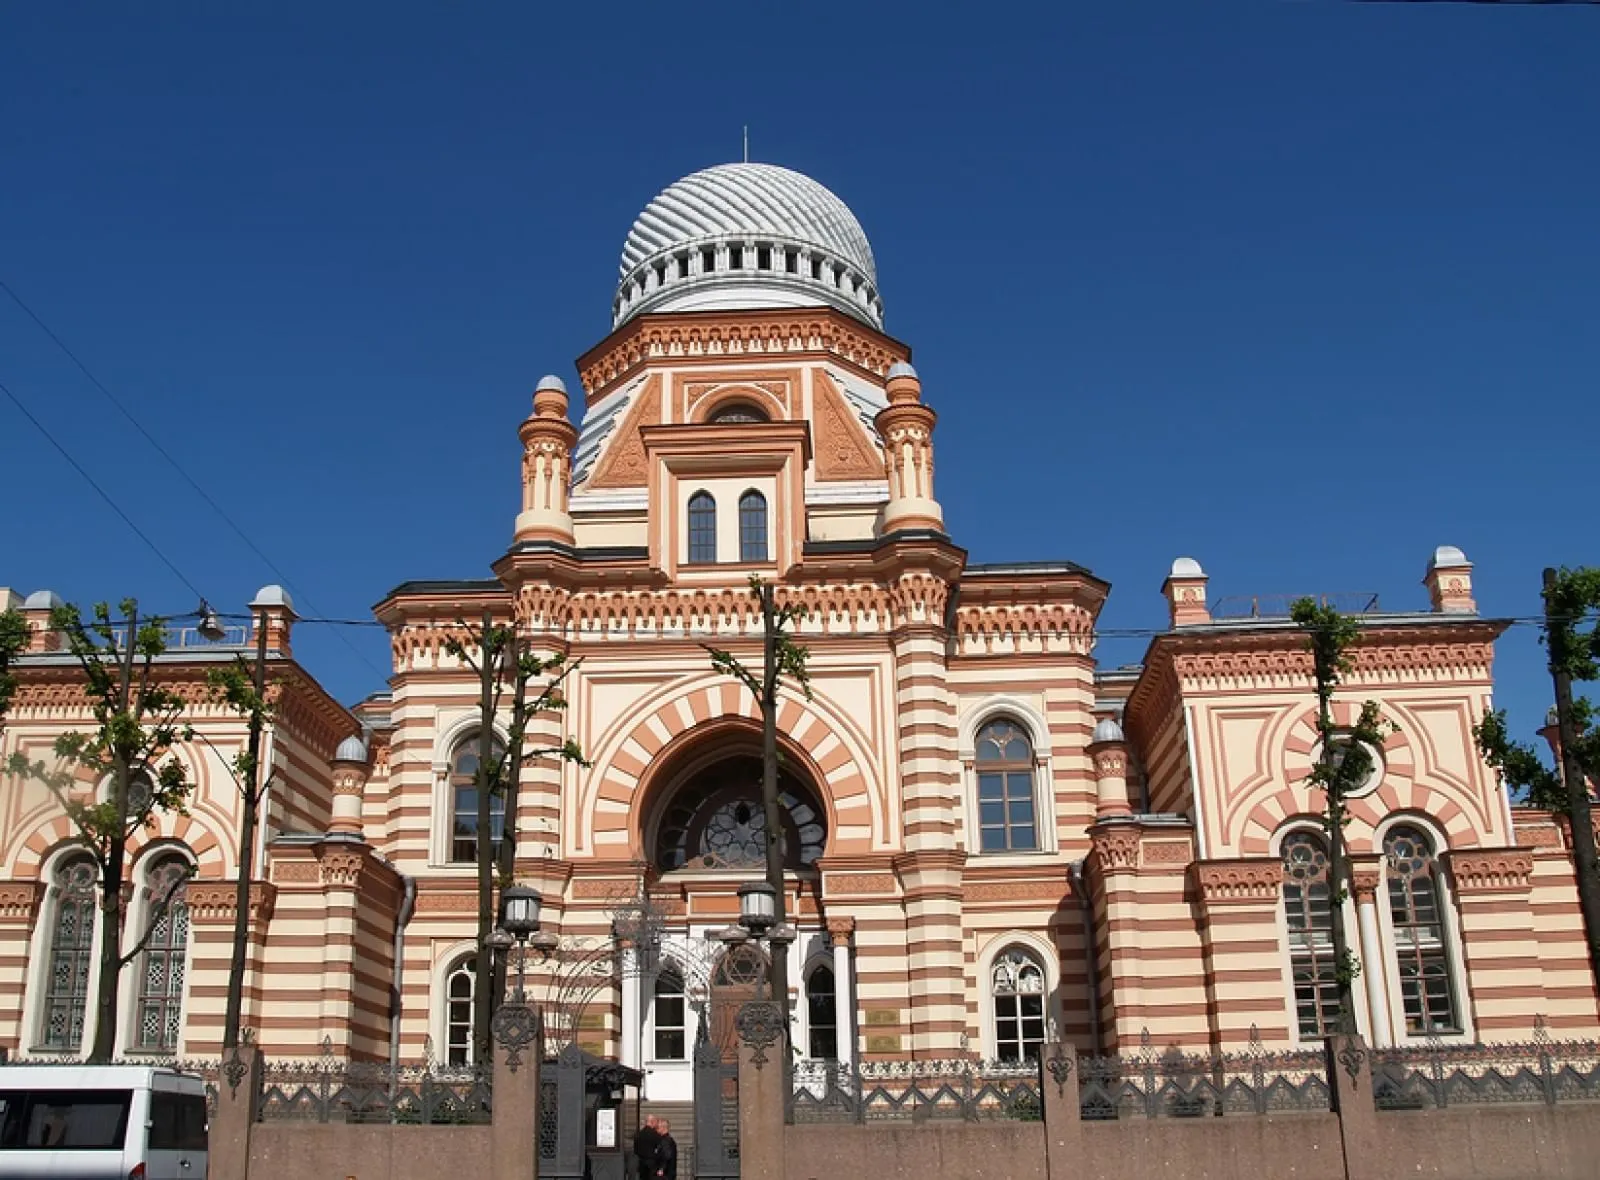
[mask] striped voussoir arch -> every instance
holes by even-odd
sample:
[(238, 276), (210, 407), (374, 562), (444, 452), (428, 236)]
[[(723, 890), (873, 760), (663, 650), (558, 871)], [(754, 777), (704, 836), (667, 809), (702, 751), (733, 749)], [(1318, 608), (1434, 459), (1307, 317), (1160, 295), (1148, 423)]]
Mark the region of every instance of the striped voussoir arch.
[[(1443, 782), (1418, 781), (1417, 752), (1404, 727), (1390, 734), (1383, 746), (1384, 777), (1376, 792), (1347, 801), (1347, 807), (1356, 826), (1370, 832), (1387, 817), (1401, 811), (1429, 815), (1445, 832), (1450, 848), (1478, 846), (1492, 825), (1491, 816), (1470, 814), (1483, 810), (1467, 791)], [(1234, 800), (1224, 818), (1226, 838), (1246, 856), (1270, 856), (1272, 836), (1289, 818), (1306, 815), (1308, 791), (1304, 781), (1319, 739), (1315, 706), (1304, 709), (1291, 723), (1278, 761), (1283, 771), (1272, 780)], [(1339, 727), (1353, 727), (1359, 716), (1360, 704), (1341, 701), (1333, 703), (1333, 719)], [(1352, 851), (1370, 851), (1355, 846), (1360, 838), (1352, 831)], [(1322, 797), (1317, 791), (1312, 810)]]
[[(158, 812), (155, 824), (137, 831), (129, 841), (128, 864), (132, 864), (146, 847), (155, 843), (182, 844), (195, 856), (202, 876), (222, 878), (233, 872), (233, 858), (211, 828), (199, 817)], [(22, 880), (37, 878), (47, 859), (60, 847), (78, 835), (75, 825), (64, 815), (56, 815), (31, 832), (14, 859), (11, 878)]]
[[(732, 720), (758, 728), (761, 719), (754, 698), (741, 684), (716, 681), (688, 688), (660, 702), (633, 723), (604, 764), (597, 765), (590, 781), (594, 783), (583, 819), (589, 830), (579, 837), (598, 857), (621, 858), (641, 855), (645, 817), (639, 805), (642, 789), (670, 757), (694, 742), (698, 731), (714, 732)], [(868, 852), (881, 847), (885, 827), (883, 797), (867, 757), (844, 738), (821, 702), (786, 696), (780, 703), (778, 726), (781, 742), (804, 765), (831, 817), (827, 854)]]

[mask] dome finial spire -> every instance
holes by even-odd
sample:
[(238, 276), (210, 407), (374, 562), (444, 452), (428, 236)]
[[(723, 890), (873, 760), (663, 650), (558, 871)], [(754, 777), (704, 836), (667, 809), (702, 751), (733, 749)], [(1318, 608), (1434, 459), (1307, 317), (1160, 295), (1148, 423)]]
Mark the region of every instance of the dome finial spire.
[(749, 149), (749, 134), (748, 123), (743, 127), (743, 162), (747, 164), (750, 162)]

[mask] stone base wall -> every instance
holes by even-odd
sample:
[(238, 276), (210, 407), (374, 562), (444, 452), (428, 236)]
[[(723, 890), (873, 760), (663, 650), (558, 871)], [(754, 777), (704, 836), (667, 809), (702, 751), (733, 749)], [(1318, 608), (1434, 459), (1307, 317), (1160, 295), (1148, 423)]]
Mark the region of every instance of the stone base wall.
[(258, 1125), (250, 1137), (249, 1180), (279, 1180), (290, 1176), (300, 1180), (345, 1180), (354, 1175), (366, 1180), (429, 1180), (452, 1175), (489, 1176), (493, 1158), (491, 1126), (391, 1126), (297, 1125), (282, 1123)]

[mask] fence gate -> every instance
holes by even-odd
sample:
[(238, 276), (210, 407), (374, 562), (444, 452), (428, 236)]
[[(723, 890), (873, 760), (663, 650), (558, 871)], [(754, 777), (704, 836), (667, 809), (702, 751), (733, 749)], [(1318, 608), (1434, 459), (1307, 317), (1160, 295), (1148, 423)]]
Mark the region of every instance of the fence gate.
[(553, 1060), (546, 1060), (540, 1081), (539, 1140), (539, 1174), (542, 1180), (583, 1180), (586, 1168), (586, 1060), (576, 1041), (567, 1044)]
[(740, 1176), (738, 1094), (738, 1057), (735, 1045), (724, 1047), (708, 1034), (709, 1019), (700, 1021), (693, 1059), (695, 1170), (697, 1180), (736, 1180)]

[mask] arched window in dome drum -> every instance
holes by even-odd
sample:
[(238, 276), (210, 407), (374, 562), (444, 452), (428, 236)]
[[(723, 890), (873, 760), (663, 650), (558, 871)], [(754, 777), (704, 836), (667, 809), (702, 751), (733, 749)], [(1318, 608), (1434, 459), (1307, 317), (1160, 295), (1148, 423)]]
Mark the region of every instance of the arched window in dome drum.
[(1336, 1028), (1338, 1017), (1338, 988), (1333, 950), (1328, 848), (1321, 834), (1309, 831), (1295, 831), (1286, 836), (1282, 844), (1283, 874), (1283, 901), (1288, 932), (1293, 993), (1300, 1036), (1308, 1038), (1325, 1036)]
[(1035, 772), (1033, 748), (1025, 732), (1013, 721), (1001, 717), (984, 725), (977, 734), (976, 747), (980, 847), (982, 852), (1036, 851), (1039, 847), (1035, 807)]
[(996, 958), (991, 971), (991, 980), (996, 1058), (1002, 1061), (1032, 1061), (1038, 1059), (1045, 1037), (1045, 975), (1043, 967), (1034, 955), (1019, 947), (1011, 947)]
[(1409, 1035), (1424, 1036), (1462, 1031), (1453, 993), (1451, 966), (1444, 934), (1445, 917), (1432, 842), (1421, 829), (1410, 824), (1393, 827), (1384, 839), (1387, 884), (1406, 1030)]
[(742, 494), (739, 505), (740, 545), (740, 561), (748, 563), (765, 562), (768, 558), (767, 501), (761, 493), (752, 489)]
[[(477, 859), (478, 817), (478, 736), (472, 733), (458, 742), (451, 764), (450, 783), (452, 794), (452, 824), (450, 860), (455, 863), (475, 863)], [(502, 838), (504, 826), (504, 795), (492, 795), (490, 801), (491, 840), (497, 845)], [(495, 741), (492, 757), (500, 759), (505, 749)]]
[(716, 527), (716, 506), (714, 498), (707, 491), (697, 491), (688, 502), (688, 563), (713, 563), (717, 562)]
[(98, 876), (96, 862), (86, 854), (70, 855), (59, 861), (53, 875), (55, 898), (41, 1036), (43, 1048), (77, 1052), (82, 1047), (89, 977), (94, 951)]

